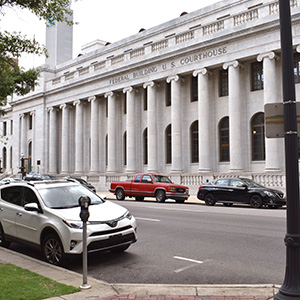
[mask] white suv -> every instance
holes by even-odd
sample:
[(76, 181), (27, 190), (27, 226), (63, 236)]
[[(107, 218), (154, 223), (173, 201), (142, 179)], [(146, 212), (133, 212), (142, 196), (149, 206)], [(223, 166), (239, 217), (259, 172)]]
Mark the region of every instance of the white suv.
[(101, 250), (124, 251), (133, 243), (137, 241), (136, 226), (136, 220), (126, 209), (109, 201), (104, 200), (94, 193), (80, 184), (65, 180), (63, 181), (47, 181), (31, 182), (11, 183), (0, 186), (0, 245), (6, 247), (10, 246), (10, 242), (27, 242), (40, 246), (43, 256), (49, 263), (57, 265), (61, 264), (66, 254), (81, 254), (83, 251), (82, 232), (82, 222), (80, 218), (81, 207), (79, 205), (79, 198), (82, 196), (88, 196), (91, 200), (91, 204), (89, 210), (90, 215), (87, 224), (87, 242), (88, 252), (92, 252)]

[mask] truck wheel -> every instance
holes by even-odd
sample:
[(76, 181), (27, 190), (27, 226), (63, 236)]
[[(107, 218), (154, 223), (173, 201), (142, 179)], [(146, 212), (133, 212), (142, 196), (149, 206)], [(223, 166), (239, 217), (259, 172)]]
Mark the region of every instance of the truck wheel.
[(124, 200), (125, 198), (125, 194), (123, 190), (123, 189), (120, 188), (116, 190), (116, 199), (119, 200)]
[(158, 202), (165, 202), (166, 196), (165, 197), (165, 192), (162, 190), (158, 190), (155, 195), (157, 203)]

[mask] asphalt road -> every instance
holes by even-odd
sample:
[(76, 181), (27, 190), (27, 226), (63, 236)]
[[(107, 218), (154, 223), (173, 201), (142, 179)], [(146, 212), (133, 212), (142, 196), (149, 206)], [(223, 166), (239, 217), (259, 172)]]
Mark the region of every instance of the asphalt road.
[[(173, 202), (164, 203), (127, 201), (113, 201), (128, 208), (136, 217), (138, 224), (138, 242), (134, 244), (123, 254), (95, 253), (88, 256), (88, 275), (112, 283), (138, 283), (197, 284), (283, 284), (285, 269), (285, 246), (283, 241), (286, 231), (286, 209), (254, 209), (247, 207), (229, 207), (219, 206), (209, 207), (199, 204), (177, 204)], [(67, 263), (66, 267), (74, 271), (81, 272), (82, 267), (80, 258)]]

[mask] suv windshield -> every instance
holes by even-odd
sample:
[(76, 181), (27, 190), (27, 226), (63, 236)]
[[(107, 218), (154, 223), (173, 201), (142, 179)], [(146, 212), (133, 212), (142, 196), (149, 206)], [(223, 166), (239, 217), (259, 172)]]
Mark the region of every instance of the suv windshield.
[(50, 187), (38, 189), (38, 193), (39, 192), (45, 205), (50, 208), (66, 208), (75, 207), (79, 206), (79, 198), (82, 196), (88, 196), (91, 200), (91, 205), (96, 204), (100, 204), (104, 202), (101, 198), (84, 187), (79, 185), (65, 185), (63, 186)]

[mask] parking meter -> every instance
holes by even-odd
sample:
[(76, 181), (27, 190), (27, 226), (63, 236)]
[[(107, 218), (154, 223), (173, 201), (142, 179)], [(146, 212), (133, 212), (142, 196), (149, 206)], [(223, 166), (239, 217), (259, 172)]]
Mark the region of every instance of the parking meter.
[(89, 209), (88, 209), (91, 202), (90, 198), (87, 196), (81, 196), (79, 199), (79, 204), (81, 208), (80, 217), (83, 223), (83, 236), (82, 234), (83, 246), (83, 284), (79, 287), (82, 289), (89, 289), (91, 286), (87, 284), (87, 223), (89, 216)]
[(81, 207), (80, 217), (83, 222), (87, 222), (89, 217), (89, 212), (88, 208), (91, 203), (91, 201), (89, 197), (87, 196), (81, 196), (79, 199), (79, 204)]

